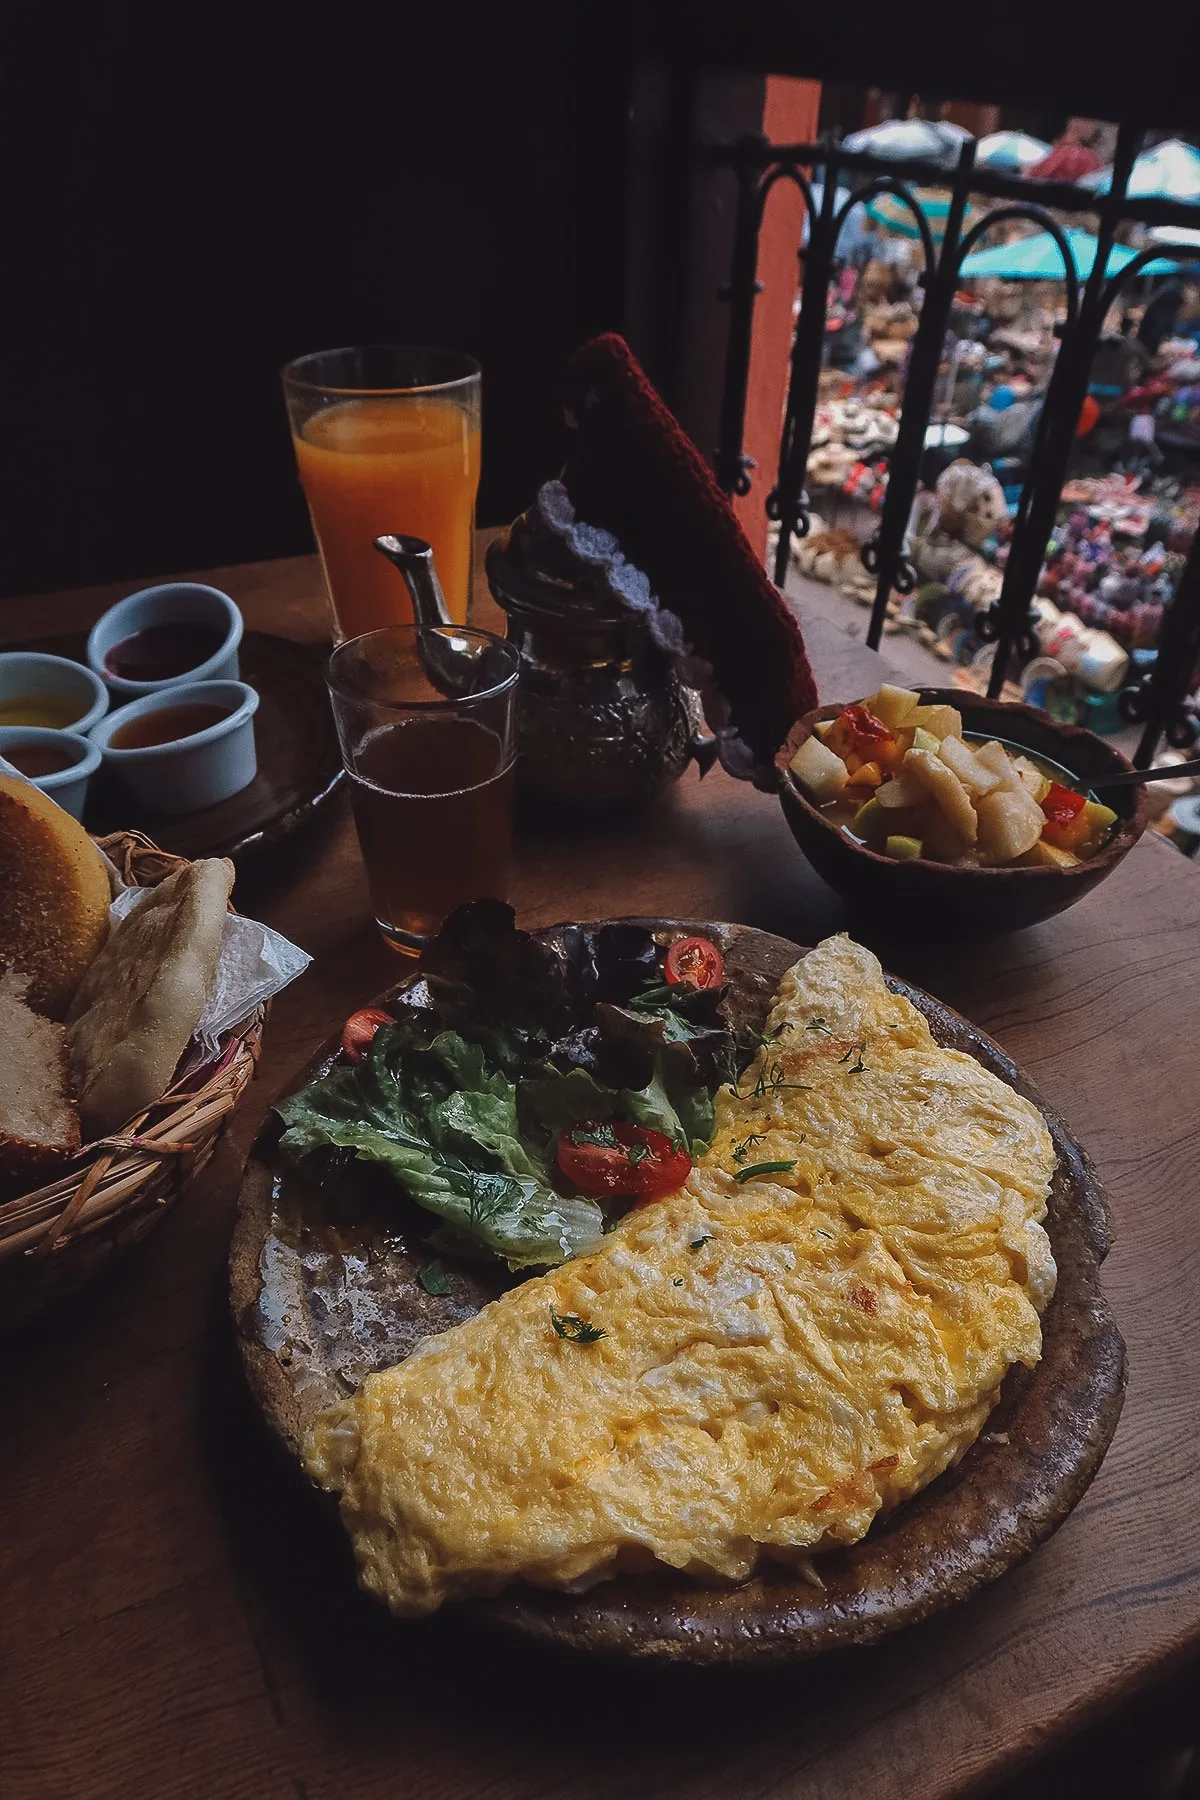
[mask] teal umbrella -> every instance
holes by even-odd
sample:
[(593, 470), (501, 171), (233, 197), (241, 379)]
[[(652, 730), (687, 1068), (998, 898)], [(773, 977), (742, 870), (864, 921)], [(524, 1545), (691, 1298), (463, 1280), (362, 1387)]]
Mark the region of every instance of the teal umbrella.
[[(895, 194), (886, 191), (873, 197), (866, 205), (865, 209), (869, 217), (891, 234), (916, 239), (920, 234), (912, 212)], [(951, 201), (950, 193), (945, 189), (924, 188), (916, 190), (914, 197), (926, 218), (934, 243), (940, 243), (945, 234)], [(965, 222), (969, 223), (974, 214), (968, 209)]]
[[(1036, 279), (1065, 280), (1063, 261), (1057, 241), (1049, 232), (1042, 232), (973, 253), (962, 262), (960, 274), (967, 279), (989, 276), (1005, 280)], [(1080, 229), (1070, 228), (1065, 233), (1079, 278), (1084, 279), (1091, 273), (1098, 246), (1096, 237)], [(1114, 245), (1109, 254), (1105, 272), (1110, 277), (1125, 268), (1138, 253), (1122, 245)], [(1141, 273), (1152, 275), (1177, 272), (1177, 261), (1166, 258), (1159, 258), (1144, 267)]]

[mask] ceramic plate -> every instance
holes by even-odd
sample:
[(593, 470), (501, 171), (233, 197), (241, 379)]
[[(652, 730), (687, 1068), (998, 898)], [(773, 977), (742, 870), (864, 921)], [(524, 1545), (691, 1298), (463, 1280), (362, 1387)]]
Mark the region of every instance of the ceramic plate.
[[(708, 1588), (671, 1574), (613, 1580), (578, 1598), (522, 1587), (462, 1609), (476, 1618), (547, 1642), (605, 1654), (703, 1663), (785, 1661), (881, 1636), (969, 1596), (1037, 1547), (1065, 1518), (1092, 1480), (1115, 1429), (1124, 1391), (1124, 1346), (1099, 1287), (1099, 1267), (1111, 1244), (1107, 1205), (1090, 1161), (1020, 1071), (986, 1035), (925, 993), (889, 978), (924, 1014), (938, 1043), (968, 1052), (1039, 1108), (1052, 1135), (1058, 1158), (1046, 1222), (1059, 1270), (1058, 1289), (1043, 1318), (1044, 1356), (1035, 1371), (1012, 1370), (983, 1435), (955, 1468), (879, 1523), (859, 1545), (819, 1556), (823, 1591), (778, 1568), (733, 1588)], [(452, 1266), (451, 1293), (432, 1297), (417, 1282), (430, 1220), (400, 1197), (388, 1176), (365, 1168), (337, 1192), (335, 1212), (289, 1174), (274, 1150), (278, 1127), (268, 1124), (251, 1152), (243, 1182), (231, 1259), (232, 1301), (249, 1380), (264, 1414), (291, 1454), (318, 1411), (355, 1389), (368, 1373), (401, 1361), (417, 1340), (465, 1319), (508, 1284), (504, 1272), (465, 1262)], [(714, 938), (725, 955), (731, 1010), (748, 1023), (761, 1024), (781, 975), (804, 951), (787, 940), (738, 925), (642, 919), (661, 941), (698, 933)], [(288, 1089), (302, 1085), (328, 1066), (337, 1045), (329, 1045)]]

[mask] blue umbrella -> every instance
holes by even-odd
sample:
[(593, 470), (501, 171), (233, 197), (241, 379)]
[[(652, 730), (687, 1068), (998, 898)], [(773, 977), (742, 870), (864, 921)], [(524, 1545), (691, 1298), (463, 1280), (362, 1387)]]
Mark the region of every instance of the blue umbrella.
[[(1062, 255), (1054, 237), (1047, 231), (972, 253), (963, 261), (960, 273), (966, 279), (989, 276), (1005, 280), (1036, 279), (1061, 281), (1065, 279)], [(1079, 277), (1084, 280), (1091, 272), (1098, 246), (1096, 236), (1072, 227), (1065, 234)], [(1108, 277), (1118, 273), (1133, 260), (1137, 252), (1121, 245), (1113, 245), (1105, 268)], [(1159, 258), (1144, 267), (1142, 274), (1153, 275), (1176, 272), (1178, 265), (1174, 259)]]

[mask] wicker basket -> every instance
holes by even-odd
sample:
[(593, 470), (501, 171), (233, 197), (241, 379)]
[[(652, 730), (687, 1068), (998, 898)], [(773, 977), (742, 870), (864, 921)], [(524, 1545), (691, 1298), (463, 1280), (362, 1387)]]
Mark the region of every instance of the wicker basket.
[[(130, 1121), (121, 1134), (85, 1145), (62, 1178), (0, 1205), (0, 1324), (28, 1317), (53, 1299), (84, 1284), (106, 1262), (144, 1237), (193, 1177), (209, 1162), (228, 1122), (251, 1082), (260, 1052), (267, 1007), (261, 1005), (234, 1031), (218, 1064), (186, 1077), (150, 1108)], [(139, 834), (126, 831), (97, 841), (128, 882), (153, 888), (186, 860), (163, 852)]]

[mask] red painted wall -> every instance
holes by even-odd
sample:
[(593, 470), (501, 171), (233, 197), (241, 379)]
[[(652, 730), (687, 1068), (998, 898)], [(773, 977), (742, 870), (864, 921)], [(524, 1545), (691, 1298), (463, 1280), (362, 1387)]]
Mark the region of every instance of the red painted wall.
[[(793, 327), (793, 307), (799, 284), (798, 250), (803, 219), (803, 203), (793, 183), (778, 182), (769, 199), (759, 243), (758, 279), (764, 286), (756, 304), (743, 447), (757, 462), (749, 495), (735, 502), (738, 515), (757, 552), (764, 552), (768, 524), (764, 505), (774, 481), (786, 394)], [(819, 82), (773, 75), (767, 81), (762, 130), (772, 142), (805, 142), (816, 138), (821, 90)]]

